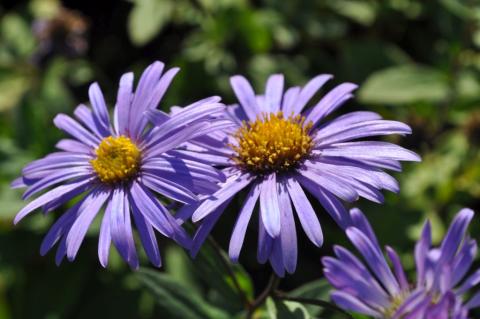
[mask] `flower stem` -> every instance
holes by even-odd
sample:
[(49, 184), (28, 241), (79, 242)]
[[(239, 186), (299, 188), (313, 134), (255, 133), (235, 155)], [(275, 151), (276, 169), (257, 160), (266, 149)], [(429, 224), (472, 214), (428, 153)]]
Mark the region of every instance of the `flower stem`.
[(316, 299), (296, 297), (291, 297), (280, 291), (275, 291), (273, 295), (275, 299), (283, 300), (288, 301), (298, 302), (298, 303), (314, 305), (329, 309), (336, 312), (342, 313), (345, 317), (346, 318), (350, 319), (354, 319), (352, 315), (342, 309), (331, 303), (326, 301)]
[(256, 309), (260, 307), (271, 294), (275, 291), (278, 286), (280, 282), (280, 278), (274, 273), (272, 273), (270, 277), (269, 281), (266, 287), (265, 288), (256, 299), (252, 302), (248, 312), (246, 318), (249, 319), (253, 318), (253, 315)]

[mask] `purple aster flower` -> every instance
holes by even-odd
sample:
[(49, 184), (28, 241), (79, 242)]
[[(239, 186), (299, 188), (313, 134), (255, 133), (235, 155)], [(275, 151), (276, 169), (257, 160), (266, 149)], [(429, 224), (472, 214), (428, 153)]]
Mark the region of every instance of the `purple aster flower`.
[(156, 61), (144, 71), (134, 93), (133, 88), (134, 75), (126, 72), (121, 78), (112, 120), (102, 93), (97, 83), (91, 85), (89, 91), (91, 108), (79, 104), (74, 113), (76, 120), (64, 114), (57, 115), (53, 123), (72, 138), (60, 140), (56, 147), (60, 150), (29, 164), (23, 169), (21, 177), (13, 182), (13, 187), (28, 187), (22, 198), (28, 199), (37, 194), (44, 192), (24, 207), (17, 215), (14, 221), (16, 223), (39, 208), (48, 213), (74, 198), (81, 195), (80, 200), (70, 208), (53, 225), (41, 244), (41, 255), (46, 254), (55, 244), (59, 242), (56, 259), (58, 265), (66, 255), (70, 261), (74, 259), (92, 221), (104, 209), (99, 237), (98, 252), (100, 263), (105, 267), (108, 262), (109, 249), (112, 242), (125, 261), (133, 268), (137, 268), (139, 263), (133, 236), (133, 226), (137, 229), (142, 245), (151, 263), (158, 267), (162, 264), (154, 230), (188, 248), (191, 244), (191, 239), (155, 195), (160, 194), (170, 199), (185, 203), (192, 203), (198, 200), (198, 194), (210, 193), (218, 189), (217, 183), (226, 179), (223, 173), (203, 163), (176, 158), (168, 152), (189, 139), (232, 125), (230, 121), (212, 120), (211, 116), (225, 108), (218, 97), (212, 97), (197, 102), (183, 109), (173, 117), (158, 111), (162, 118), (161, 124), (153, 128), (147, 121), (146, 112), (156, 108), (179, 69), (175, 67), (164, 72), (164, 64)]
[(231, 85), (240, 103), (227, 108), (225, 117), (232, 119), (236, 124), (234, 128), (213, 133), (190, 144), (177, 154), (186, 158), (203, 158), (206, 162), (218, 164), (227, 176), (227, 180), (216, 193), (205, 199), (201, 204), (184, 207), (178, 215), (179, 220), (191, 217), (194, 222), (204, 220), (195, 236), (191, 254), (195, 255), (204, 240), (230, 201), (243, 189), (249, 189), (248, 194), (237, 218), (230, 242), (229, 255), (232, 260), (238, 260), (248, 225), (257, 202), (259, 202), (259, 221), (258, 260), (263, 263), (269, 260), (278, 275), (283, 276), (285, 271), (291, 273), (295, 271), (297, 256), (297, 241), (294, 210), (307, 237), (317, 246), (322, 246), (323, 236), (319, 220), (306, 194), (305, 190), (316, 198), (337, 223), (344, 229), (350, 224), (350, 217), (340, 200), (351, 202), (363, 197), (378, 203), (383, 201), (382, 189), (398, 192), (398, 184), (393, 177), (385, 173), (382, 169), (401, 170), (400, 161), (420, 161), (418, 155), (397, 145), (378, 141), (356, 141), (362, 138), (394, 134), (411, 134), (410, 127), (400, 122), (383, 120), (377, 113), (363, 111), (349, 113), (329, 121), (324, 119), (353, 96), (352, 92), (357, 86), (351, 83), (340, 84), (315, 103), (312, 99), (332, 75), (319, 75), (302, 87), (291, 87), (284, 92), (284, 76), (276, 74), (268, 78), (264, 95), (256, 95), (248, 81), (242, 76), (231, 77)]
[(439, 248), (431, 248), (431, 229), (428, 221), (424, 227), (422, 234), (415, 248), (415, 258), (417, 274), (416, 284), (409, 284), (398, 255), (391, 247), (386, 246), (386, 252), (392, 266), (390, 267), (382, 252), (377, 239), (367, 220), (359, 209), (351, 209), (352, 226), (347, 229), (347, 235), (353, 244), (363, 257), (363, 261), (341, 246), (333, 247), (337, 258), (327, 257), (322, 259), (325, 276), (336, 290), (331, 294), (333, 301), (345, 310), (357, 312), (376, 318), (429, 319), (467, 319), (470, 309), (480, 307), (480, 293), (477, 293), (466, 302), (466, 293), (480, 282), (480, 269), (465, 278), (472, 265), (477, 249), (476, 241), (469, 238), (466, 234), (466, 229), (473, 216), (473, 211), (464, 208), (457, 214)]

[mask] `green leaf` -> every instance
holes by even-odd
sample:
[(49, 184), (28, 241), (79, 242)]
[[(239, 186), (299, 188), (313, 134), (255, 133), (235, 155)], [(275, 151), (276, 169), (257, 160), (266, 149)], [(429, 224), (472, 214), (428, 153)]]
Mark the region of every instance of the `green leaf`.
[[(253, 284), (249, 275), (240, 264), (234, 264), (229, 261), (228, 257), (224, 251), (217, 252), (210, 241), (206, 241), (194, 261), (194, 270), (200, 280), (214, 291), (212, 297), (217, 305), (222, 305), (222, 309), (229, 309), (230, 313), (243, 310), (244, 306), (242, 298), (233, 281), (231, 276), (227, 270), (225, 263), (228, 263), (237, 281), (247, 298), (252, 299), (254, 292)], [(220, 252), (222, 257), (218, 256)]]
[[(327, 280), (323, 279), (319, 279), (305, 284), (287, 294), (292, 297), (312, 299), (327, 301), (329, 300), (329, 298), (331, 287)], [(321, 313), (323, 309), (321, 307), (314, 305), (305, 305), (306, 309), (308, 310), (311, 315), (315, 316)]]
[(268, 318), (273, 319), (312, 319), (315, 318), (311, 316), (305, 307), (301, 304), (297, 302), (285, 301), (275, 301), (271, 298), (267, 298), (266, 305), (268, 316)]
[(137, 46), (141, 46), (146, 44), (153, 39), (170, 20), (171, 20), (174, 7), (173, 1), (165, 0), (134, 0), (134, 6), (129, 16), (128, 23), (128, 30), (131, 41)]
[(405, 65), (401, 66), (396, 66), (373, 73), (362, 86), (359, 93), (359, 99), (362, 103), (383, 104), (391, 104), (395, 105), (411, 103), (422, 101), (433, 102), (437, 102), (446, 98), (448, 92), (447, 77), (440, 72), (431, 68), (415, 65)]
[(373, 2), (367, 2), (347, 0), (334, 0), (332, 1), (328, 1), (327, 4), (328, 5), (339, 14), (349, 18), (358, 23), (368, 26), (372, 24), (375, 20), (376, 16), (376, 8)]
[(156, 302), (167, 316), (178, 318), (188, 319), (219, 318), (219, 319), (228, 318), (228, 315), (220, 309), (216, 308), (209, 304), (196, 293), (187, 287), (179, 283), (168, 275), (157, 271), (146, 269), (141, 269), (136, 275), (140, 281), (154, 297)]
[(0, 112), (6, 111), (15, 107), (19, 104), (22, 98), (25, 94), (30, 88), (31, 83), (27, 75), (12, 71), (8, 72), (0, 73), (0, 92), (2, 92), (0, 95)]

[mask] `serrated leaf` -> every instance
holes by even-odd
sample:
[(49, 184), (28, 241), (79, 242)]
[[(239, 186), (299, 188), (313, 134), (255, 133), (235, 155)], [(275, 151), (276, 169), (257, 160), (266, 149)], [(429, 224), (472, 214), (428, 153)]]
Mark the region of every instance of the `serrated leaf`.
[(396, 66), (373, 73), (366, 81), (361, 88), (359, 92), (359, 100), (364, 103), (381, 104), (391, 104), (395, 105), (412, 103), (421, 101), (436, 102), (446, 98), (448, 91), (447, 78), (440, 72), (431, 68), (415, 65), (405, 65), (401, 66)]
[(146, 269), (140, 269), (136, 275), (138, 279), (154, 297), (156, 302), (161, 308), (164, 313), (176, 318), (190, 319), (217, 318), (219, 319), (228, 318), (228, 314), (217, 308), (209, 304), (196, 293), (187, 287), (179, 283), (168, 275), (157, 271)]
[(130, 13), (128, 21), (128, 32), (131, 40), (135, 45), (140, 46), (144, 45), (153, 39), (170, 20), (172, 16), (174, 5), (171, 1), (165, 0), (135, 0), (133, 9)]

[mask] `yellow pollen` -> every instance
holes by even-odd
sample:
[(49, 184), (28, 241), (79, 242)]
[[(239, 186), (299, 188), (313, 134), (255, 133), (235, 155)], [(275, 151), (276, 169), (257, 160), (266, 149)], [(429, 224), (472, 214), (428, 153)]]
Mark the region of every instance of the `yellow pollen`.
[(102, 182), (107, 183), (116, 183), (127, 180), (134, 176), (138, 171), (141, 158), (140, 152), (136, 145), (127, 137), (123, 136), (115, 137), (110, 136), (103, 139), (96, 150), (96, 158), (90, 161), (93, 168)]
[(309, 155), (313, 145), (312, 139), (308, 133), (312, 126), (311, 122), (305, 125), (305, 118), (299, 115), (285, 118), (282, 112), (268, 114), (260, 118), (253, 122), (247, 123), (245, 121), (234, 135), (239, 145), (229, 145), (237, 154), (232, 158), (239, 166), (248, 171), (259, 173), (267, 173), (273, 171), (285, 171), (294, 167), (302, 161)]

